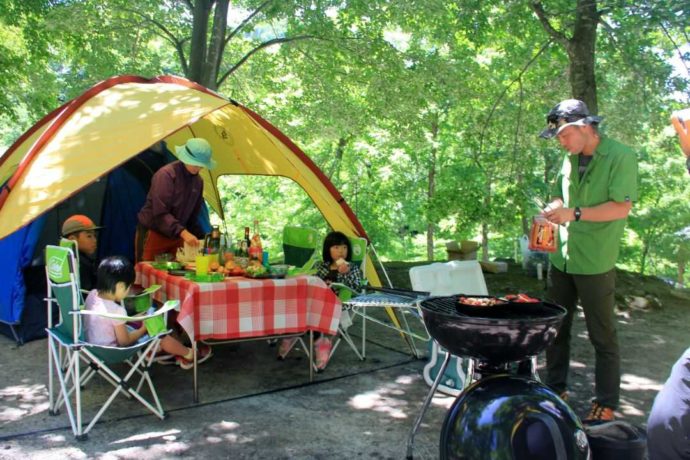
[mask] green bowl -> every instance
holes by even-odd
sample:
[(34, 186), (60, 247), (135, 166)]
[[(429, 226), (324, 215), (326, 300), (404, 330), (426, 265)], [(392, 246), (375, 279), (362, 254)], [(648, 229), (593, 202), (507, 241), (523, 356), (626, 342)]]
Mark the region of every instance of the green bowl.
[(182, 264), (178, 262), (173, 261), (170, 261), (166, 262), (155, 262), (151, 264), (152, 267), (158, 270), (178, 270), (182, 268)]
[(146, 294), (142, 294), (130, 296), (124, 298), (124, 305), (127, 312), (131, 315), (144, 312), (148, 310), (152, 306), (152, 301), (151, 294), (147, 293)]

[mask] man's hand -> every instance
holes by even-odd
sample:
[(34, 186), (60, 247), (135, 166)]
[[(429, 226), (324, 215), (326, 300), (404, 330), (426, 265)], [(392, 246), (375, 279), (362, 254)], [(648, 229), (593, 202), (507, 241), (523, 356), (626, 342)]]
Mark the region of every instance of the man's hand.
[(194, 247), (198, 247), (200, 243), (196, 236), (194, 235), (190, 232), (185, 229), (180, 234), (180, 236), (183, 240), (186, 243), (190, 246)]
[(562, 207), (544, 212), (543, 215), (546, 219), (555, 224), (563, 224), (575, 220), (574, 209), (570, 208), (565, 208)]
[(686, 157), (690, 157), (690, 109), (685, 109), (685, 110), (674, 112), (671, 117), (671, 121), (679, 137), (679, 143), (682, 150)]

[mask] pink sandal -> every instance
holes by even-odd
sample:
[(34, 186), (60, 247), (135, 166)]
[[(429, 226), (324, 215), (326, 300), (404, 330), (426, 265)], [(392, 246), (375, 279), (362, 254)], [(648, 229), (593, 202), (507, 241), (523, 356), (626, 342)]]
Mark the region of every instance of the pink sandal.
[(324, 337), (320, 337), (315, 343), (315, 362), (317, 370), (323, 370), (327, 365), (329, 361), (331, 354), (332, 347), (332, 343), (331, 339)]

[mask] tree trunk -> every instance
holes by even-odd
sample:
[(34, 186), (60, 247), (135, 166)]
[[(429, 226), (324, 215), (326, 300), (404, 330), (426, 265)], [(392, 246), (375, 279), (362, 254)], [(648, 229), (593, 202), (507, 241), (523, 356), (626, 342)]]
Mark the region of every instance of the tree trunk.
[[(481, 243), (482, 251), (482, 260), (487, 263), (489, 259), (489, 240), (488, 242), (489, 234), (489, 227), (488, 223), (489, 219), (489, 215), (487, 214), (485, 218), (482, 221), (482, 239)], [(491, 204), (492, 194), (492, 190), (491, 185), (492, 181), (492, 177), (487, 176), (487, 178), (484, 196), (483, 205), (484, 209), (488, 214)]]
[(598, 113), (595, 71), (595, 48), (599, 17), (596, 0), (578, 0), (577, 5), (576, 21), (574, 26), (573, 35), (566, 49), (569, 57), (569, 74), (572, 94), (574, 98), (584, 101), (592, 114)]
[[(569, 59), (569, 76), (572, 96), (585, 102), (592, 113), (596, 114), (598, 109), (596, 88), (595, 67), (595, 49), (597, 29), (601, 14), (597, 11), (597, 0), (577, 0), (575, 19), (570, 39), (564, 30), (555, 30), (540, 0), (530, 4), (538, 17), (543, 27), (553, 40), (561, 45), (565, 49)], [(559, 22), (567, 24), (567, 18), (559, 18)]]
[(215, 91), (219, 85), (217, 81), (219, 65), (222, 60), (221, 52), (224, 48), (224, 44), (229, 4), (229, 0), (217, 0), (214, 15), (213, 24), (207, 56), (203, 64), (202, 78), (200, 83), (210, 89)]
[(332, 178), (339, 174), (340, 167), (342, 163), (342, 159), (344, 155), (345, 149), (348, 143), (348, 138), (340, 137), (334, 152), (334, 157), (329, 168), (325, 175), (333, 182), (337, 182)]
[(435, 181), (437, 157), (437, 151), (436, 142), (438, 135), (439, 128), (438, 123), (438, 116), (432, 121), (431, 131), (432, 147), (430, 153), (428, 171), (428, 181), (427, 200), (428, 206), (427, 217), (428, 221), (427, 226), (427, 258), (430, 262), (434, 260), (434, 224), (432, 216), (433, 216), (433, 200), (435, 192)]
[(213, 0), (195, 0), (193, 7), (193, 24), (189, 62), (187, 78), (198, 83), (202, 84), (203, 67), (206, 57), (206, 45), (209, 15)]

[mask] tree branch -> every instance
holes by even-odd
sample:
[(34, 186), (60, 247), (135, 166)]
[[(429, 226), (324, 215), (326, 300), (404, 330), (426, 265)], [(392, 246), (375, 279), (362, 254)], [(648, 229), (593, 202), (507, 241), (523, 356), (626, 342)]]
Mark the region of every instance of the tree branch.
[(220, 68), (222, 58), (224, 54), (225, 49), (230, 40), (247, 24), (273, 0), (266, 0), (261, 4), (247, 17), (234, 29), (225, 37), (218, 56), (218, 61), (216, 64), (217, 68)]
[(546, 15), (545, 11), (541, 2), (537, 1), (530, 4), (532, 9), (536, 14), (543, 27), (546, 31), (552, 38), (554, 40), (559, 43), (567, 49), (569, 46), (569, 41), (567, 37), (562, 33), (554, 29)]
[(494, 103), (490, 112), (486, 120), (482, 126), (481, 134), (480, 135), (479, 154), (481, 154), (483, 150), (484, 139), (486, 130), (493, 115), (498, 105), (510, 87), (516, 82), (520, 80), (522, 76), (533, 62), (551, 45), (552, 41), (550, 38), (527, 63), (523, 68), (515, 79), (514, 79), (507, 85)]
[(177, 52), (184, 75), (187, 73), (187, 63), (183, 45), (185, 40), (179, 40), (165, 25), (153, 18), (146, 15), (138, 10), (127, 8), (126, 7), (122, 9), (140, 17), (146, 21), (154, 25), (162, 33), (158, 35), (167, 40), (174, 46)]
[(273, 0), (266, 0), (261, 4), (234, 29), (229, 33), (225, 40), (224, 46), (248, 23), (260, 12), (265, 8), (268, 4), (273, 2)]
[(302, 36), (278, 38), (269, 40), (260, 44), (248, 52), (234, 65), (223, 74), (217, 84), (218, 89), (226, 79), (230, 75), (254, 54), (264, 48), (281, 43), (286, 43), (299, 40), (319, 38), (311, 35), (302, 35)]
[(661, 20), (659, 23), (662, 30), (667, 39), (671, 42), (675, 49), (678, 54), (680, 62), (681, 62), (685, 69), (687, 74), (690, 76), (690, 70), (687, 65), (685, 61), (683, 53), (680, 49), (676, 42), (675, 42), (665, 26)]

